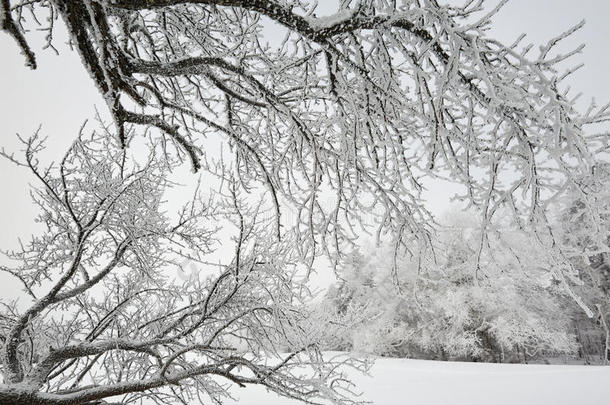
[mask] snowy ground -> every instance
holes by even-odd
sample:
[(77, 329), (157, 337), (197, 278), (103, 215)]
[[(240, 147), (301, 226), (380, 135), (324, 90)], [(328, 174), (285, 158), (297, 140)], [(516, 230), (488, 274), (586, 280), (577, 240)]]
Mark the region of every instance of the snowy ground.
[[(444, 362), (385, 358), (377, 360), (371, 371), (371, 376), (354, 375), (354, 380), (365, 393), (365, 398), (379, 405), (443, 405), (447, 404), (452, 405), (530, 405), (600, 405), (610, 403), (610, 367), (569, 365), (535, 365)], [(227, 401), (226, 404), (253, 405), (265, 404), (282, 405), (296, 405), (300, 402), (283, 399), (269, 393), (258, 387), (240, 388), (231, 390), (238, 402)]]

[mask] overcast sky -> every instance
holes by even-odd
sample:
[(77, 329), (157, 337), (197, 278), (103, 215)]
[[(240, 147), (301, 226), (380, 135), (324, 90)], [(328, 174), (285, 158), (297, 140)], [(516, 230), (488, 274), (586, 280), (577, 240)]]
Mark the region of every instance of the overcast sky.
[[(35, 45), (39, 68), (33, 72), (24, 66), (24, 61), (12, 39), (0, 32), (0, 90), (0, 119), (2, 123), (2, 133), (0, 145), (10, 151), (18, 149), (15, 133), (28, 137), (42, 124), (42, 134), (50, 137), (47, 159), (59, 159), (76, 134), (83, 121), (94, 117), (96, 107), (105, 114), (105, 105), (80, 62), (77, 54), (68, 50), (61, 42), (57, 47), (62, 51), (59, 57), (50, 50), (40, 50), (40, 46)], [(601, 104), (610, 101), (610, 23), (610, 0), (511, 0), (495, 19), (492, 35), (506, 43), (511, 42), (522, 32), (528, 33), (529, 42), (539, 45), (583, 19), (587, 20), (585, 27), (572, 38), (568, 45), (586, 44), (583, 54), (574, 58), (573, 63), (585, 63), (584, 68), (574, 74), (570, 81), (573, 89), (583, 93), (583, 102), (594, 96)], [(13, 165), (2, 159), (0, 163), (0, 230), (0, 249), (16, 247), (17, 236), (26, 238), (36, 229), (32, 219), (34, 212), (29, 201), (27, 184), (31, 179), (26, 171)], [(437, 215), (447, 209), (449, 198), (456, 190), (446, 186), (432, 185), (429, 194), (430, 209)], [(15, 284), (5, 282), (6, 276), (0, 276), (0, 296), (16, 294)], [(318, 14), (330, 12), (328, 6)], [(323, 5), (330, 2), (318, 1)], [(489, 2), (490, 7), (496, 2)]]

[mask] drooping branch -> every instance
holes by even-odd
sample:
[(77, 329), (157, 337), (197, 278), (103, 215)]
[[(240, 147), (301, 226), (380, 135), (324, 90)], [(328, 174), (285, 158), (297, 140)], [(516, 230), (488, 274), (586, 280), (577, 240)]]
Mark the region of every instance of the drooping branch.
[(13, 19), (11, 13), (11, 6), (9, 0), (0, 0), (0, 29), (6, 32), (11, 36), (12, 36), (19, 47), (26, 60), (26, 65), (31, 69), (36, 69), (37, 65), (35, 56), (33, 51), (32, 51), (23, 34)]
[[(290, 241), (274, 241), (266, 221), (257, 221), (258, 208), (247, 207), (236, 188), (212, 211), (202, 204), (199, 193), (180, 211), (177, 220), (169, 221), (159, 206), (169, 185), (167, 162), (156, 158), (154, 144), (144, 162), (127, 159), (118, 141), (99, 133), (88, 138), (81, 134), (57, 167), (40, 168), (37, 157), (43, 146), (32, 140), (26, 142), (26, 163), (19, 164), (36, 172), (42, 185), (34, 194), (47, 230), (11, 258), (20, 264), (12, 269), (34, 293), (44, 292), (31, 308), (2, 319), (2, 327), (8, 330), (3, 359), (4, 384), (0, 386), (0, 400), (20, 404), (63, 404), (96, 402), (117, 395), (130, 402), (132, 393), (153, 397), (170, 392), (173, 399), (204, 392), (217, 401), (226, 391), (209, 376), (220, 376), (238, 385), (261, 384), (282, 395), (298, 399), (342, 399), (355, 403), (329, 379), (341, 362), (312, 364), (307, 359), (319, 349), (300, 323), (304, 323), (299, 285), (291, 280)], [(213, 232), (206, 229), (207, 221), (218, 222), (218, 215), (231, 219), (242, 216), (234, 257), (206, 276), (191, 275), (187, 282), (165, 277), (185, 258), (205, 267)], [(304, 367), (328, 370), (328, 374), (307, 378), (300, 375)], [(244, 345), (253, 356), (245, 355), (237, 346)], [(179, 384), (181, 391), (167, 388)], [(291, 355), (280, 354), (289, 347)]]

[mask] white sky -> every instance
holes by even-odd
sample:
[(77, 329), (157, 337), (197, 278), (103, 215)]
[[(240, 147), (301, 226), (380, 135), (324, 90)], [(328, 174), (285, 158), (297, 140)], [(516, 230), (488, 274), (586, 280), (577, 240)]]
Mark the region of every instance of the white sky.
[[(39, 66), (34, 72), (24, 66), (24, 61), (12, 39), (0, 32), (0, 119), (2, 131), (0, 146), (10, 151), (17, 151), (16, 132), (26, 137), (30, 135), (42, 124), (42, 134), (50, 138), (46, 157), (50, 160), (58, 160), (76, 135), (79, 128), (85, 119), (94, 119), (96, 106), (105, 116), (105, 105), (83, 67), (76, 52), (68, 51), (63, 37), (59, 36), (58, 46), (62, 54), (58, 57), (49, 49), (40, 51), (40, 46), (34, 46)], [(585, 63), (584, 68), (574, 74), (570, 80), (573, 90), (583, 93), (582, 103), (594, 96), (601, 104), (610, 101), (610, 23), (610, 0), (512, 0), (497, 16), (491, 34), (505, 43), (511, 42), (522, 32), (528, 33), (529, 42), (539, 45), (585, 18), (587, 24), (569, 42), (572, 46), (585, 43), (584, 53), (575, 57), (572, 63)], [(24, 169), (16, 167), (4, 159), (0, 159), (0, 249), (16, 248), (17, 237), (27, 238), (36, 228), (32, 219), (35, 212), (29, 200), (27, 183), (32, 180)], [(434, 184), (428, 194), (429, 208), (436, 214), (440, 214), (448, 208), (449, 197), (458, 190), (446, 185)], [(0, 297), (19, 295), (18, 285), (7, 280), (6, 275), (0, 274)], [(319, 1), (327, 7), (321, 7), (319, 14), (332, 12), (329, 1)], [(489, 2), (490, 7), (497, 2)]]

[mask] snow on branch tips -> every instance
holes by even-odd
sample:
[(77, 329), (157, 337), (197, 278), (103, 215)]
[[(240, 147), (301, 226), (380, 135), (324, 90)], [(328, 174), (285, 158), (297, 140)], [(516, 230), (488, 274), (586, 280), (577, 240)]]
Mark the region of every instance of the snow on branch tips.
[[(0, 314), (0, 334), (2, 338), (3, 382), (0, 386), (0, 402), (16, 404), (45, 404), (98, 403), (108, 397), (121, 396), (128, 404), (144, 395), (155, 400), (170, 400), (204, 394), (216, 402), (228, 395), (223, 379), (239, 385), (260, 384), (281, 395), (314, 402), (321, 398), (353, 404), (351, 387), (343, 383), (339, 366), (365, 367), (363, 363), (345, 357), (322, 360), (317, 344), (325, 322), (312, 324), (304, 309), (302, 288), (294, 279), (294, 265), (286, 243), (273, 243), (273, 237), (257, 239), (271, 233), (265, 223), (250, 220), (259, 214), (244, 206), (236, 192), (210, 206), (199, 193), (172, 217), (163, 213), (164, 196), (171, 185), (168, 162), (159, 158), (159, 145), (149, 145), (149, 155), (137, 160), (126, 152), (115, 139), (97, 131), (90, 136), (80, 135), (59, 164), (43, 168), (36, 158), (44, 145), (36, 136), (25, 141), (25, 160), (11, 159), (30, 169), (39, 182), (31, 197), (41, 212), (37, 219), (46, 230), (7, 255), (13, 265), (0, 268), (19, 279), (31, 297), (27, 310), (5, 303)], [(217, 221), (232, 221), (242, 217), (234, 258), (212, 269), (208, 259), (215, 248)]]
[[(336, 270), (366, 234), (393, 247), (394, 266), (406, 251), (412, 257), (433, 252), (438, 223), (422, 199), (429, 183), (440, 178), (459, 185), (458, 201), (479, 218), (475, 261), (469, 262), (474, 285), (486, 277), (483, 266), (501, 226), (526, 235), (530, 244), (548, 253), (551, 272), (577, 301), (578, 275), (551, 215), (556, 205), (569, 192), (584, 194), (600, 155), (608, 156), (608, 133), (592, 135), (590, 129), (610, 120), (608, 105), (579, 111), (571, 94), (564, 91), (564, 81), (580, 64), (569, 64), (583, 49), (564, 50), (562, 41), (578, 32), (581, 23), (536, 49), (521, 37), (507, 45), (490, 36), (488, 27), (506, 0), (488, 7), (484, 1), (468, 1), (462, 6), (443, 5), (436, 1), (402, 0), (337, 1), (337, 10), (329, 16), (317, 16), (317, 2), (285, 0), (2, 0), (2, 29), (14, 38), (34, 68), (28, 41), (31, 29), (46, 29), (49, 47), (53, 42), (53, 24), (61, 20), (68, 31), (69, 41), (106, 103), (113, 125), (89, 139), (79, 138), (59, 165), (48, 171), (35, 161), (37, 142), (26, 141), (26, 165), (42, 183), (33, 197), (49, 230), (18, 254), (19, 269), (10, 269), (31, 292), (34, 307), (6, 315), (5, 381), (53, 387), (53, 395), (99, 397), (102, 389), (130, 385), (96, 375), (97, 388), (83, 388), (93, 370), (110, 369), (110, 359), (125, 359), (122, 377), (143, 380), (142, 391), (175, 383), (214, 394), (223, 391), (210, 374), (218, 375), (239, 384), (260, 383), (287, 396), (314, 401), (320, 396), (340, 400), (332, 378), (303, 335), (298, 310), (291, 306), (305, 291), (300, 280), (316, 270), (317, 258), (325, 255)], [(178, 288), (166, 285), (165, 269), (181, 256), (208, 264), (217, 260), (216, 228), (233, 232), (234, 256), (222, 256), (221, 276)], [(199, 185), (209, 204), (198, 198), (176, 226), (161, 212), (169, 175), (183, 163), (203, 178)], [(233, 336), (250, 350), (280, 352), (279, 336), (290, 338), (293, 355), (274, 366), (260, 364), (258, 357), (235, 355)], [(58, 325), (43, 315), (66, 306), (79, 308), (72, 323)], [(136, 323), (127, 321), (156, 296), (165, 306), (152, 308)], [(323, 379), (299, 379), (296, 366), (309, 363)], [(48, 350), (48, 338), (60, 332), (65, 346)], [(105, 284), (114, 298), (98, 301), (93, 293)], [(129, 157), (145, 141), (147, 159)], [(27, 340), (32, 330), (40, 331), (41, 340)], [(205, 361), (190, 369), (192, 357)], [(123, 394), (139, 391), (131, 385)]]

